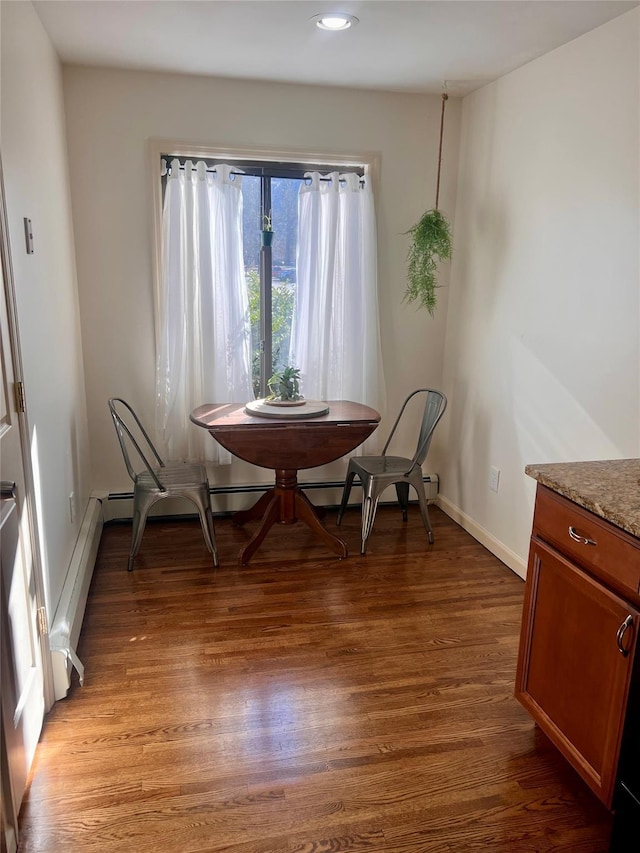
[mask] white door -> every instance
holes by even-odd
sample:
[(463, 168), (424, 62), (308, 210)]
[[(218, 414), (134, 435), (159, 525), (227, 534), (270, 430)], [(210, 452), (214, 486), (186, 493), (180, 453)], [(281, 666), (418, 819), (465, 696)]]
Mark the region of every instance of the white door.
[(6, 234), (1, 170), (0, 172), (0, 252), (2, 263), (0, 267), (0, 479), (2, 483), (0, 502), (0, 560), (1, 564), (0, 633), (2, 676), (1, 688), (2, 730), (2, 790), (3, 830), (8, 850), (14, 849), (17, 834), (16, 817), (24, 792), (28, 774), (42, 727), (45, 709), (44, 675), (41, 640), (38, 624), (38, 567), (32, 551), (32, 537), (27, 505), (27, 495), (21, 431), (17, 405), (12, 342), (16, 345), (17, 337), (11, 337), (12, 293), (9, 287), (11, 271)]

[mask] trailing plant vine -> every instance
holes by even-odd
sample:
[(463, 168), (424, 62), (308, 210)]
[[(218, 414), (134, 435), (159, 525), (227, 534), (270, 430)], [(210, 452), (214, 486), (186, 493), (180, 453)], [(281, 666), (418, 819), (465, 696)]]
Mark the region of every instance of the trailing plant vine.
[(425, 307), (433, 317), (436, 304), (436, 289), (438, 285), (436, 275), (438, 261), (450, 260), (452, 251), (451, 233), (448, 221), (439, 210), (435, 209), (426, 212), (417, 224), (407, 232), (413, 238), (408, 255), (408, 282), (405, 297), (408, 302), (418, 301), (418, 307)]

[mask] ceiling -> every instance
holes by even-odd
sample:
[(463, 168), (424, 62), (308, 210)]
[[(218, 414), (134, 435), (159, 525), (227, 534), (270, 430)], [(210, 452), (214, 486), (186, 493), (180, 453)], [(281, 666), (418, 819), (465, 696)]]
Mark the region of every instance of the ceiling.
[[(263, 80), (398, 91), (440, 93), (444, 87), (453, 95), (463, 95), (639, 5), (640, 0), (433, 0), (318, 0), (180, 0), (41, 0), (33, 3), (62, 61), (68, 63)], [(360, 24), (344, 32), (333, 33), (319, 30), (309, 21), (313, 15), (329, 11), (343, 11), (357, 16)]]

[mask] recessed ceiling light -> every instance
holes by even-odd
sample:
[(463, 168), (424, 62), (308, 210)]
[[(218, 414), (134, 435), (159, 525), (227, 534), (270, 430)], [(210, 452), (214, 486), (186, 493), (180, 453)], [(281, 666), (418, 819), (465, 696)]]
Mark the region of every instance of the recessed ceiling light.
[(332, 31), (338, 31), (345, 30), (356, 25), (360, 20), (356, 17), (349, 14), (338, 12), (319, 14), (310, 19), (315, 22), (316, 26), (322, 29)]

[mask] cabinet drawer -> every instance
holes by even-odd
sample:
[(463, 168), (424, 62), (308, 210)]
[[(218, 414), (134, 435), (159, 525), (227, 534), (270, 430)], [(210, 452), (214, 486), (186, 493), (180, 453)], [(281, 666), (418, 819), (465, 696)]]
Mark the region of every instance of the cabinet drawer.
[(637, 540), (612, 525), (543, 486), (538, 485), (532, 534), (550, 543), (566, 556), (574, 560), (592, 574), (635, 602), (640, 601), (640, 550)]

